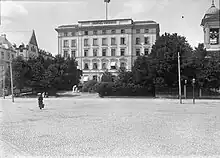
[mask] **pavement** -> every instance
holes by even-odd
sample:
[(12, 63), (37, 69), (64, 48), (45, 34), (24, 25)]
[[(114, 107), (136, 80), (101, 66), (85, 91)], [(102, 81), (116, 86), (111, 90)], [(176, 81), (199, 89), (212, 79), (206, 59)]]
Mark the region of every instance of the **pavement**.
[(220, 157), (220, 100), (197, 100), (196, 104), (192, 104), (192, 100), (183, 100), (183, 104), (179, 104), (179, 100), (171, 99), (121, 98), (100, 98), (95, 94), (80, 94), (80, 96), (69, 97), (49, 98), (44, 98), (45, 109), (41, 110), (37, 107), (37, 98), (16, 98), (13, 104), (9, 98), (4, 100), (0, 98), (0, 134), (1, 136), (0, 141), (1, 145), (0, 156), (3, 157), (67, 157)]

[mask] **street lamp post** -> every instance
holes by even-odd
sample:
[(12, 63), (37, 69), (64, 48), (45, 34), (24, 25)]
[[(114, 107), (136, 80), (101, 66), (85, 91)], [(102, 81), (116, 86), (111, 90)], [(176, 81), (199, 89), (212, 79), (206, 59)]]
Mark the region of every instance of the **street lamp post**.
[(195, 79), (194, 77), (192, 81), (193, 91), (193, 104), (195, 104)]
[(186, 100), (187, 97), (186, 90), (187, 92), (186, 88), (187, 80), (185, 80), (184, 91), (184, 96)]

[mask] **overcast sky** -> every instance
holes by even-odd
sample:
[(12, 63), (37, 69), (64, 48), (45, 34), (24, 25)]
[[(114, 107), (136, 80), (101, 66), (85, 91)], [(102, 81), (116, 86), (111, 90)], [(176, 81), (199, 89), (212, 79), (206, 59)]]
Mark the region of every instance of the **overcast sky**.
[[(60, 25), (77, 23), (78, 21), (85, 20), (90, 20), (105, 19), (105, 5), (104, 0), (30, 0), (13, 0), (11, 1), (1, 0), (1, 20), (0, 33), (6, 33), (8, 40), (12, 43), (21, 44), (21, 42), (26, 44), (30, 38), (31, 31), (34, 29), (37, 37), (39, 47), (48, 51), (54, 54), (57, 54), (58, 44), (57, 33), (54, 29)], [(134, 20), (153, 20), (160, 24), (160, 35), (165, 32), (172, 33), (177, 33), (185, 36), (192, 47), (196, 46), (203, 41), (203, 31), (200, 24), (205, 12), (211, 5), (211, 0), (112, 0), (109, 4), (109, 18), (131, 18)], [(219, 0), (215, 0), (215, 5), (219, 7)], [(180, 18), (184, 15), (184, 19)]]

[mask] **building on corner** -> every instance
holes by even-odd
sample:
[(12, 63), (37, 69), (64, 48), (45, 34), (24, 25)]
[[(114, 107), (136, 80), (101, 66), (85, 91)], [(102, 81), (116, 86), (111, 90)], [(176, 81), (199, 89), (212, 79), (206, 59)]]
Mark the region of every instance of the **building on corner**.
[(117, 75), (117, 68), (123, 67), (130, 71), (136, 58), (141, 55), (147, 55), (151, 52), (152, 46), (155, 42), (159, 35), (160, 29), (159, 24), (154, 21), (134, 21), (131, 19), (114, 19), (112, 20), (103, 20), (81, 21), (74, 25), (62, 25), (55, 29), (58, 34), (58, 54), (64, 56), (65, 58), (69, 56), (75, 58), (78, 63), (79, 68), (83, 71), (83, 75), (82, 80), (87, 81), (93, 79), (99, 81), (104, 71), (107, 70), (113, 74), (113, 75)]

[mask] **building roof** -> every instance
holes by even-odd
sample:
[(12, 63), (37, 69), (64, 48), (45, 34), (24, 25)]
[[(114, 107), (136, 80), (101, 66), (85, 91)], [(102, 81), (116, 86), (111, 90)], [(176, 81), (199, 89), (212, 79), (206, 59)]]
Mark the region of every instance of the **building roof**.
[(30, 40), (28, 44), (32, 44), (36, 46), (38, 46), (36, 38), (35, 31), (33, 30)]
[(2, 48), (14, 50), (13, 46), (12, 45), (7, 39), (5, 34), (4, 34), (0, 36), (0, 47)]
[(129, 20), (134, 21), (130, 18), (126, 18), (124, 19), (118, 19), (104, 20), (96, 20), (82, 21), (78, 21), (78, 23), (86, 23), (93, 22), (97, 22), (110, 21), (108, 22), (115, 21), (124, 21)]
[(207, 10), (205, 14), (215, 14), (219, 12), (219, 10), (216, 6), (215, 8), (215, 5), (213, 0), (212, 3), (211, 7)]

